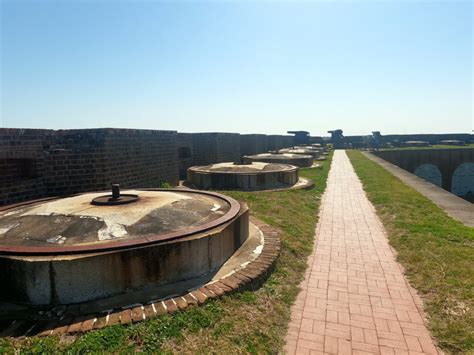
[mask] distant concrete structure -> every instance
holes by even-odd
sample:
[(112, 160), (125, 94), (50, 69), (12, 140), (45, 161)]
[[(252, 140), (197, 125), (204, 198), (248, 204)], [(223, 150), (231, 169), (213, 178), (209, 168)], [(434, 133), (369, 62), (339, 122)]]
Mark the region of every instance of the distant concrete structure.
[(370, 147), (370, 142), (374, 137), (375, 132), (381, 148), (393, 146), (396, 147), (402, 146), (404, 142), (415, 141), (420, 141), (427, 142), (431, 145), (440, 144), (444, 144), (443, 141), (453, 141), (453, 143), (446, 143), (450, 145), (457, 145), (456, 141), (468, 143), (474, 143), (474, 138), (472, 134), (461, 133), (447, 134), (394, 134), (384, 135), (379, 131), (373, 131), (372, 136), (364, 135), (344, 136), (344, 142), (352, 147)]
[(471, 201), (474, 196), (474, 148), (448, 148), (446, 149), (395, 150), (379, 151), (372, 153), (379, 157), (444, 189)]
[(439, 142), (439, 144), (444, 145), (462, 146), (466, 145), (467, 144), (463, 141), (457, 140), (443, 140)]
[(404, 141), (406, 142), (402, 142), (401, 145), (403, 147), (428, 147), (430, 146), (429, 142), (423, 141)]
[(382, 139), (380, 131), (374, 131), (373, 130), (372, 135), (369, 139), (369, 148), (374, 149), (376, 150), (380, 148)]
[(337, 130), (332, 130), (327, 132), (331, 134), (331, 139), (330, 141), (333, 145), (334, 149), (342, 149), (346, 148), (346, 142), (343, 135), (343, 130), (341, 129), (335, 129)]
[(292, 134), (295, 136), (294, 139), (294, 144), (297, 145), (303, 144), (304, 145), (312, 143), (310, 141), (310, 139), (309, 132), (305, 131), (287, 131), (288, 134)]
[(313, 156), (311, 155), (292, 154), (288, 153), (279, 154), (267, 153), (252, 155), (243, 157), (243, 162), (246, 163), (257, 162), (274, 163), (287, 164), (296, 166), (301, 167), (311, 167), (313, 164)]
[(381, 143), (384, 144), (391, 144), (394, 146), (400, 146), (403, 142), (412, 141), (420, 141), (427, 142), (431, 145), (439, 144), (443, 144), (442, 141), (459, 141), (467, 143), (474, 142), (474, 138), (472, 134), (464, 133), (455, 133), (451, 134), (396, 134), (380, 135)]
[(313, 157), (313, 159), (318, 159), (320, 156), (322, 152), (320, 149), (314, 149), (310, 146), (306, 147), (296, 147), (284, 149), (280, 149), (280, 153), (296, 155), (305, 155), (303, 156), (309, 155)]
[(370, 140), (371, 136), (344, 136), (344, 148), (363, 149), (368, 147), (369, 145)]
[(298, 167), (290, 165), (274, 163), (256, 162), (249, 162), (240, 164), (229, 162), (215, 164), (204, 166), (193, 166), (188, 169), (188, 178), (186, 182), (190, 187), (194, 187), (200, 189), (210, 189), (225, 190), (229, 189), (236, 190), (263, 190), (288, 188), (296, 184), (299, 180)]
[(326, 142), (324, 138), (325, 137), (317, 136), (310, 136), (310, 144), (321, 144), (319, 145), (323, 146), (327, 143)]

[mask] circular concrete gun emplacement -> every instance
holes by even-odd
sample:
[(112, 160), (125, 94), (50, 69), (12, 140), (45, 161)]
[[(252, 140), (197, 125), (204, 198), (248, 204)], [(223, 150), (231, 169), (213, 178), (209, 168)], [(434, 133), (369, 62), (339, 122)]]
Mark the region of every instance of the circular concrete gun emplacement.
[[(88, 193), (65, 198), (49, 199), (25, 203), (0, 210), (0, 217), (0, 301), (26, 305), (45, 306), (81, 303), (107, 299), (118, 304), (139, 301), (133, 297), (159, 299), (172, 294), (178, 294), (209, 281), (221, 267), (249, 238), (249, 219), (247, 206), (221, 194), (188, 190), (128, 190), (122, 197), (106, 196), (102, 193)], [(126, 202), (118, 205), (120, 199)]]
[(266, 153), (254, 155), (248, 156), (244, 156), (243, 159), (244, 163), (261, 162), (269, 163), (286, 164), (293, 165), (299, 167), (311, 167), (313, 164), (313, 156), (309, 155), (291, 154), (287, 153), (282, 154)]
[(184, 185), (188, 187), (200, 189), (233, 190), (259, 191), (264, 190), (276, 190), (287, 189), (297, 187), (301, 188), (312, 186), (312, 182), (299, 178), (298, 167), (292, 165), (284, 164), (257, 162), (239, 163), (226, 162), (204, 166), (196, 166), (188, 168), (188, 178)]
[(309, 147), (296, 147), (292, 148), (282, 149), (278, 152), (287, 154), (304, 155), (311, 155), (314, 159), (318, 159), (320, 157), (321, 153), (319, 149), (312, 149)]
[(247, 206), (221, 194), (188, 190), (154, 189), (121, 191), (115, 184), (112, 195), (89, 193), (63, 198), (48, 198), (0, 208), (0, 279), (2, 286), (0, 293), (0, 336), (61, 335), (100, 329), (109, 325), (134, 323), (165, 313), (172, 313), (234, 291), (253, 290), (259, 287), (271, 273), (280, 250), (280, 244), (275, 230), (255, 218), (249, 218)]

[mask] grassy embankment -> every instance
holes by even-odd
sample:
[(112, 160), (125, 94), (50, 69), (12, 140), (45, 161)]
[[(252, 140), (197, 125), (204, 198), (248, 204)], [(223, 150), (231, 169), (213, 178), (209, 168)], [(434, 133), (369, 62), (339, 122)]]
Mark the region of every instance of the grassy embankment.
[(369, 199), (374, 205), (389, 235), (391, 245), (397, 250), (399, 262), (405, 267), (407, 275), (412, 285), (417, 289), (424, 300), (431, 330), (442, 348), (449, 352), (474, 352), (474, 228), (467, 227), (451, 218), (437, 206), (418, 192), (403, 183), (376, 163), (363, 156), (360, 151), (349, 151), (348, 155), (364, 187)]
[(323, 169), (302, 169), (299, 175), (313, 179), (316, 186), (310, 190), (296, 190), (280, 192), (267, 192), (249, 193), (229, 191), (225, 193), (239, 200), (247, 202), (253, 215), (279, 230), (279, 236), (282, 242), (282, 251), (275, 270), (263, 287), (254, 292), (237, 293), (208, 303), (201, 307), (193, 307), (183, 312), (158, 317), (128, 326), (117, 325), (75, 337), (34, 337), (20, 340), (8, 339), (0, 339), (0, 353), (18, 350), (49, 353), (61, 351), (74, 353), (83, 352), (132, 352), (136, 351), (151, 352), (212, 352), (216, 353), (255, 352), (276, 352), (281, 349), (290, 315), (289, 309), (299, 290), (298, 285), (302, 279), (306, 268), (306, 260), (312, 249), (314, 232), (321, 195), (325, 188), (330, 160), (323, 162)]

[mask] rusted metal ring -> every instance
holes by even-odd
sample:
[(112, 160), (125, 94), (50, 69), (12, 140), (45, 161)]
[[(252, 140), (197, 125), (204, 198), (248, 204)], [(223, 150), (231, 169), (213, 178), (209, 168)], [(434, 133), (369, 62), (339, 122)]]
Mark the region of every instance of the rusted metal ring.
[(104, 195), (94, 198), (91, 202), (92, 205), (103, 206), (113, 206), (133, 203), (138, 201), (139, 200), (139, 196), (138, 195), (130, 194), (120, 194), (119, 198), (114, 198), (113, 195)]
[[(48, 247), (41, 247), (29, 246), (25, 247), (19, 246), (10, 246), (0, 245), (0, 255), (4, 254), (13, 255), (62, 255), (107, 252), (124, 249), (133, 248), (164, 242), (190, 236), (194, 234), (200, 233), (227, 223), (236, 217), (240, 211), (240, 203), (232, 198), (218, 193), (205, 191), (184, 190), (170, 189), (159, 189), (148, 188), (137, 190), (148, 191), (166, 191), (175, 193), (202, 194), (219, 198), (231, 205), (229, 211), (224, 215), (210, 222), (194, 227), (162, 234), (155, 235), (133, 240), (117, 241), (102, 244), (69, 246), (59, 247), (52, 246)], [(13, 205), (0, 207), (0, 212), (18, 207), (25, 206), (48, 201), (56, 200), (62, 198), (78, 196), (83, 194), (76, 194), (66, 196), (40, 199), (18, 203)]]

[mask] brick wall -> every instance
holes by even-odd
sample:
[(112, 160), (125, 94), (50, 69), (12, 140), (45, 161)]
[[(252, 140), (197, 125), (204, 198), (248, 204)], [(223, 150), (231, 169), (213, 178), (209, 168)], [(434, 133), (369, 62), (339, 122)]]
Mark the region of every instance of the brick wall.
[(46, 190), (44, 180), (44, 166), (43, 151), (44, 139), (52, 131), (46, 130), (22, 129), (0, 129), (0, 205), (22, 201), (45, 196)]
[[(100, 129), (68, 130), (16, 129), (0, 129), (0, 205), (49, 196), (58, 196), (89, 191), (108, 190), (111, 183), (120, 183), (124, 188), (145, 187), (159, 187), (164, 181), (176, 186), (179, 177), (185, 178), (187, 168), (193, 165), (207, 165), (213, 163), (239, 161), (242, 155), (249, 155), (294, 146), (294, 136), (284, 135), (273, 135), (222, 133), (178, 133), (174, 131), (119, 129)], [(426, 140), (454, 138), (468, 141), (472, 135), (424, 135), (384, 136), (385, 137), (408, 137)], [(312, 141), (321, 141), (321, 137), (311, 137)]]
[(192, 133), (193, 153), (193, 165), (206, 165), (215, 163), (240, 160), (241, 155), (240, 150), (240, 135), (232, 133)]
[(241, 152), (242, 156), (247, 155), (253, 155), (263, 153), (267, 151), (267, 136), (263, 134), (244, 134), (240, 136), (240, 140)]
[(193, 143), (192, 134), (188, 133), (178, 133), (177, 136), (178, 161), (179, 173), (179, 179), (186, 179), (187, 175), (187, 169), (194, 165), (193, 156)]
[(296, 145), (296, 140), (295, 136), (285, 135), (283, 136), (282, 137), (282, 148), (286, 148), (291, 147), (295, 145)]
[(240, 134), (228, 133), (218, 133), (216, 136), (216, 150), (217, 148), (216, 157), (216, 163), (223, 162), (227, 162), (240, 161), (241, 155)]
[(176, 186), (178, 182), (178, 163), (177, 132), (173, 131), (144, 130), (122, 129), (108, 129), (104, 139), (104, 155), (105, 177), (108, 187), (112, 182), (121, 184), (124, 187), (141, 187), (145, 188), (158, 187), (165, 182)]
[(173, 131), (166, 131), (111, 129), (63, 130), (56, 131), (43, 130), (0, 129), (0, 205), (48, 196), (58, 196), (90, 191), (109, 189), (111, 182), (119, 183), (124, 187), (159, 187), (162, 182), (167, 182), (175, 186), (178, 181), (178, 168), (177, 133)]
[(268, 150), (274, 151), (275, 150), (280, 149), (281, 144), (280, 139), (281, 136), (277, 135), (268, 135), (267, 138), (267, 146)]
[(46, 138), (43, 151), (45, 164), (44, 174), (47, 194), (51, 196), (58, 196), (88, 191), (104, 190), (108, 187), (105, 175), (105, 154), (104, 139), (106, 134), (105, 130), (96, 129), (98, 130), (63, 130), (55, 131)]
[(267, 144), (268, 150), (275, 150), (290, 147), (294, 145), (294, 136), (280, 135), (268, 135), (267, 138)]

